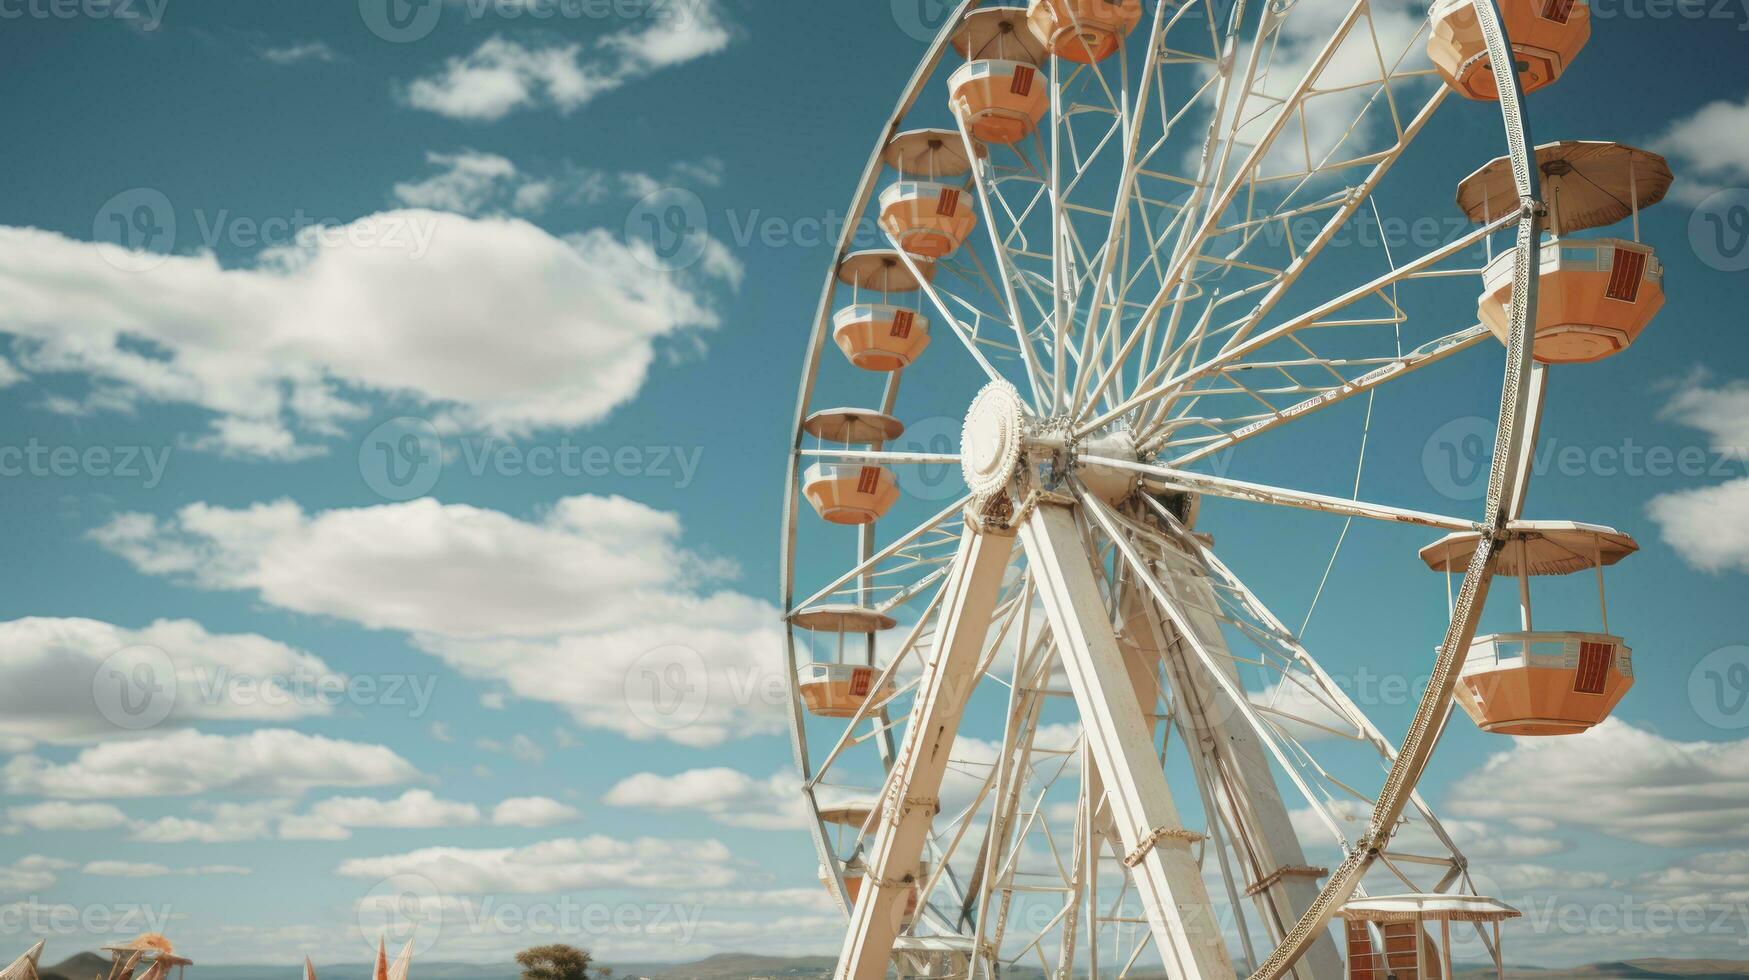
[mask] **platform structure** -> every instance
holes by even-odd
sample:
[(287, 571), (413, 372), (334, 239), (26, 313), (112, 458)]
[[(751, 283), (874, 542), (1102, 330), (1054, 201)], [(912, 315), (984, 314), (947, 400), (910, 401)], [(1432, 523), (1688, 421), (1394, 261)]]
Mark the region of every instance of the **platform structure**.
[[(1621, 221), (1661, 195), (1652, 158), (1618, 144), (1535, 147), (1522, 89), (1556, 83), (1577, 52), (1572, 33), (1513, 30), (1529, 13), (1589, 25), (1584, 5), (1442, 0), (1398, 51), (1382, 46), (1368, 0), (1349, 5), (1043, 0), (1007, 7), (965, 0), (952, 11), (875, 136), (849, 212), (881, 229), (884, 249), (842, 238), (820, 297), (799, 389), (780, 552), (793, 748), (822, 882), (846, 915), (837, 978), (1000, 976), (1024, 965), (1060, 979), (1141, 973), (1222, 980), (1247, 963), (1254, 980), (1333, 980), (1369, 966), (1341, 913), (1363, 922), (1376, 896), (1415, 896), (1421, 925), (1484, 909), (1461, 850), (1417, 789), (1457, 703), (1487, 726), (1580, 721), (1531, 685), (1524, 711), (1479, 668), (1510, 664), (1510, 635), (1477, 633), (1495, 575), (1540, 575), (1544, 544), (1592, 544), (1591, 569), (1632, 540), (1609, 529), (1526, 520), (1539, 425), (1554, 365), (1589, 359), (1583, 330), (1543, 331), (1542, 296), (1576, 323), (1561, 280), (1542, 273), (1586, 222)], [(1318, 654), (1222, 553), (1236, 535), (1263, 535), (1287, 509), (1388, 525), (1406, 534), (1403, 560), (1437, 534), (1452, 584), (1424, 695), (1387, 735), (1327, 672)], [(1481, 501), (1446, 514), (1366, 497), (1360, 471), (1349, 494), (1309, 491), (1280, 466), (1252, 479), (1230, 466), (1289, 450), (1295, 459), (1353, 465), (1354, 444), (1312, 444), (1305, 419), (1347, 402), (1439, 417), (1414, 390), (1419, 373), (1463, 356), (1500, 365), (1499, 404)], [(1460, 127), (1471, 147), (1488, 119), (1501, 125), (1459, 200), (1478, 227), (1435, 248), (1332, 254), (1338, 235), (1379, 219), (1372, 204), (1414, 142), (1442, 124)], [(931, 333), (927, 360), (904, 352), (896, 319), (841, 313), (875, 285), (901, 289)], [(821, 475), (878, 497), (888, 472), (901, 492), (862, 504), (868, 520), (839, 521)], [(1307, 595), (1341, 577), (1388, 572), (1277, 549), (1280, 562), (1308, 565)], [(1430, 53), (1435, 42), (1472, 45), (1493, 85), (1488, 99), (1474, 63), (1449, 72)], [(1592, 698), (1598, 657), (1580, 637), (1568, 692)], [(1628, 194), (1628, 211), (1615, 216), (1577, 188), (1577, 173)], [(953, 467), (963, 486), (946, 493), (908, 474)], [(1603, 674), (1606, 688), (1632, 676), (1624, 643)], [(1526, 49), (1553, 51), (1542, 75), (1518, 70)], [(1611, 254), (1603, 300), (1634, 262)], [(1272, 55), (1288, 42), (1306, 55), (1284, 72)], [(1474, 283), (1483, 300), (1451, 302), (1453, 283)], [(1402, 635), (1396, 650), (1425, 651), (1435, 636)], [(1416, 185), (1391, 200), (1426, 199)]]

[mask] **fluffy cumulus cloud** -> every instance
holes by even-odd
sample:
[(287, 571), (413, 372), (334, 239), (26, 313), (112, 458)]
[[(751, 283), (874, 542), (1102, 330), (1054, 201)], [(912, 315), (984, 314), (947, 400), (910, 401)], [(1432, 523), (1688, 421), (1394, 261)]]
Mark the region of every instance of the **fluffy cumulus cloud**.
[(428, 848), (397, 855), (348, 859), (339, 865), (339, 875), (376, 882), (400, 875), (420, 875), (442, 894), (541, 894), (577, 889), (624, 887), (659, 889), (725, 887), (735, 879), (730, 849), (712, 838), (681, 841), (646, 838), (624, 840), (597, 835), (588, 837), (556, 839), (518, 848), (473, 849), (449, 847)]
[(1589, 830), (1644, 844), (1678, 847), (1749, 839), (1749, 742), (1679, 742), (1613, 718), (1582, 735), (1551, 739), (1516, 739), (1511, 749), (1497, 754), (1453, 786), (1451, 808), (1461, 815), (1492, 821), (1523, 819), (1550, 821), (1561, 828)]
[(30, 855), (16, 859), (9, 865), (0, 865), (0, 893), (12, 896), (28, 894), (48, 888), (56, 882), (58, 872), (67, 870), (74, 866), (69, 862), (40, 855)]
[(150, 820), (132, 821), (130, 840), (158, 844), (185, 843), (223, 843), (261, 839), (271, 835), (273, 826), (292, 807), (292, 800), (276, 799), (243, 803), (198, 801), (190, 807), (199, 816), (168, 816)]
[(440, 799), (428, 790), (412, 789), (396, 798), (384, 800), (366, 797), (335, 797), (315, 803), (307, 813), (287, 817), (280, 823), (280, 837), (295, 839), (339, 840), (349, 838), (353, 828), (437, 828), (473, 825), (482, 821), (480, 809), (474, 804)]
[(202, 720), (248, 720), (285, 721), (328, 712), (327, 704), (309, 694), (345, 682), (315, 656), (257, 635), (210, 634), (198, 622), (163, 619), (136, 630), (90, 619), (36, 617), (0, 623), (0, 733), (50, 742), (79, 742), (131, 734), (137, 727), (181, 724)]
[(8, 794), (69, 799), (114, 798), (190, 795), (219, 791), (294, 796), (318, 786), (377, 786), (408, 782), (420, 775), (412, 765), (386, 747), (321, 737), (283, 729), (261, 729), (241, 735), (225, 736), (184, 731), (155, 737), (108, 742), (83, 749), (73, 760), (59, 764), (31, 754), (14, 757), (0, 771), (0, 781)]
[[(1648, 502), (1648, 513), (1659, 526), (1662, 537), (1692, 566), (1708, 572), (1749, 571), (1749, 478), (1740, 477), (1723, 483), (1662, 493)], [(1749, 382), (1739, 379), (1717, 384), (1704, 372), (1698, 372), (1678, 384), (1675, 394), (1660, 412), (1660, 417), (1707, 433), (1712, 450), (1727, 459), (1749, 460)], [(1749, 172), (1749, 153), (1745, 153), (1745, 169)]]
[(448, 59), (440, 70), (412, 81), (401, 90), (402, 97), (412, 107), (452, 118), (474, 121), (494, 121), (521, 110), (548, 106), (565, 115), (636, 79), (716, 53), (728, 46), (734, 34), (712, 0), (648, 6), (652, 16), (640, 25), (599, 38), (591, 48), (579, 43), (530, 46), (499, 36), (490, 37), (469, 54)]
[(639, 391), (662, 341), (718, 325), (706, 295), (709, 280), (731, 278), (737, 269), (718, 247), (689, 280), (667, 271), (648, 246), (596, 228), (560, 239), (520, 219), (408, 209), (373, 215), (343, 226), (303, 229), (295, 244), (269, 249), (253, 267), (224, 268), (211, 253), (165, 256), (80, 241), (42, 230), (0, 227), (0, 334), (11, 335), (15, 368), (46, 385), (65, 375), (86, 381), (77, 396), (52, 395), (61, 410), (131, 409), (147, 403), (194, 405), (212, 414), (211, 430), (193, 444), (248, 456), (292, 459), (321, 449), (319, 442), (368, 414), (359, 393), (392, 394), (416, 400), (456, 426), (507, 432), (595, 423)]
[(762, 780), (726, 766), (691, 770), (668, 776), (646, 772), (623, 779), (610, 790), (604, 800), (612, 806), (684, 811), (706, 814), (714, 821), (731, 826), (771, 830), (791, 830), (805, 826), (808, 816), (798, 778), (791, 772), (779, 772)]
[(770, 651), (778, 649), (777, 611), (767, 603), (712, 586), (732, 568), (684, 548), (677, 517), (619, 497), (578, 496), (560, 500), (535, 519), (426, 500), (308, 514), (289, 500), (234, 510), (193, 504), (167, 520), (125, 513), (92, 532), (95, 539), (141, 569), (205, 588), (249, 590), (273, 606), (399, 631), (469, 676), (501, 683), (511, 694), (566, 706), (579, 723), (641, 738), (661, 738), (705, 746), (733, 736), (781, 729), (785, 701)]
[(31, 805), (8, 808), (7, 813), (12, 829), (43, 831), (89, 831), (113, 829), (127, 825), (129, 820), (123, 811), (109, 803), (77, 803), (55, 800)]
[(81, 869), (82, 874), (105, 877), (125, 877), (140, 878), (174, 876), (202, 877), (227, 875), (235, 876), (252, 874), (251, 869), (233, 865), (205, 865), (181, 867), (173, 867), (154, 862), (131, 862), (115, 860), (97, 860), (86, 863)]
[(1749, 94), (1740, 100), (1720, 99), (1706, 104), (1691, 114), (1675, 121), (1652, 143), (1652, 147), (1670, 158), (1677, 179), (1672, 194), (1685, 203), (1698, 203), (1717, 190), (1743, 186), (1749, 179)]
[(581, 815), (577, 809), (550, 798), (535, 796), (504, 799), (494, 807), (491, 815), (492, 823), (499, 826), (542, 827), (573, 822), (579, 819)]

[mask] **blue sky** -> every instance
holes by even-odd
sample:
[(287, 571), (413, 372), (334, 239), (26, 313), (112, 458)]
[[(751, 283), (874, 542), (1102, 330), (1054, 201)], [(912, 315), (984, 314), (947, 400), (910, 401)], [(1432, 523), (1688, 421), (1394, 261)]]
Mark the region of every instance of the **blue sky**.
[[(0, 56), (8, 83), (0, 158), (0, 484), (9, 560), (0, 576), (0, 939), (50, 938), (49, 960), (157, 924), (200, 963), (356, 960), (410, 874), (449, 912), (424, 956), (498, 960), (560, 929), (612, 961), (677, 960), (720, 951), (835, 952), (839, 925), (798, 817), (783, 717), (775, 550), (797, 371), (834, 236), (868, 151), (939, 14), (928, 3), (578, 2), (542, 19), (515, 3), (445, 2), (401, 30), (371, 5), (167, 1), (123, 7), (0, 1)], [(1606, 523), (1636, 534), (1644, 550), (1611, 574), (1611, 626), (1636, 648), (1637, 685), (1609, 725), (1581, 738), (1519, 743), (1455, 723), (1422, 790), (1477, 835), (1514, 839), (1476, 860), (1509, 897), (1579, 909), (1579, 925), (1522, 929), (1514, 958), (1548, 963), (1648, 955), (1749, 956), (1749, 641), (1742, 614), (1749, 536), (1749, 344), (1739, 331), (1749, 218), (1749, 11), (1730, 5), (1597, 3), (1594, 40), (1563, 82), (1530, 101), (1534, 137), (1616, 139), (1665, 152), (1679, 176), (1670, 199), (1642, 219), (1667, 268), (1668, 306), (1628, 355), (1554, 375), (1530, 516)], [(1338, 678), (1421, 678), (1443, 616), (1442, 585), (1414, 560), (1417, 530), (1355, 525), (1306, 637)], [(1363, 492), (1397, 505), (1467, 514), (1471, 476), (1442, 462), (1497, 398), (1500, 357), (1494, 347), (1380, 392)], [(1203, 522), (1230, 563), (1292, 624), (1305, 616), (1340, 522), (1211, 502)], [(1358, 400), (1235, 454), (1231, 475), (1348, 493), (1362, 418)], [(1451, 182), (1500, 151), (1473, 112), (1420, 146), (1379, 204), (1390, 216), (1452, 215)], [(643, 668), (679, 646), (741, 688), (678, 728), (642, 693)], [(1551, 585), (1547, 620), (1592, 616), (1587, 588)], [(1393, 735), (1407, 722), (1409, 698), (1353, 693)], [(174, 691), (136, 700), (109, 680), (175, 676)], [(686, 251), (666, 256), (672, 204), (688, 215)], [(1684, 925), (1647, 925), (1646, 909), (1690, 910)]]

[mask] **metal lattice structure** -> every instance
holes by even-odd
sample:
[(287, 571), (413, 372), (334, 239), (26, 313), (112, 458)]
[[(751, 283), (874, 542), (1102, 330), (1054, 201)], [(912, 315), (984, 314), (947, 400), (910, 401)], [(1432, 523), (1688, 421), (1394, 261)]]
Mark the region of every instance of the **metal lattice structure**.
[[(1498, 74), (1498, 108), (1466, 106), (1428, 63), (1429, 18), (1372, 0), (1183, 0), (1179, 2), (1040, 0), (1028, 12), (965, 0), (930, 46), (869, 158), (849, 213), (875, 216), (889, 249), (851, 251), (857, 226), (847, 228), (819, 306), (799, 395), (782, 544), (795, 747), (823, 879), (849, 917), (839, 977), (995, 975), (1021, 964), (1055, 975), (1123, 975), (1161, 961), (1171, 977), (1340, 977), (1345, 966), (1331, 923), (1342, 904), (1385, 881), (1415, 893), (1472, 895), (1465, 857), (1415, 788), (1438, 742), (1503, 542), (1521, 516), (1545, 377), (1531, 353), (1543, 211), (1515, 74)], [(1426, 690), (1403, 740), (1388, 740), (1278, 615), (1222, 559), (1195, 526), (1204, 496), (1476, 534)], [(1456, 517), (1230, 478), (1210, 464), (1232, 448), (1468, 351), (1501, 349), (1471, 312), (1414, 302), (1417, 290), (1477, 274), (1475, 251), (1509, 237), (1516, 269), (1492, 467), (1481, 513)], [(1369, 250), (1374, 270), (1331, 246), (1347, 227), (1378, 216), (1375, 195), (1419, 137), (1456, 112), (1500, 114), (1488, 156), (1506, 154), (1518, 205), (1419, 255)], [(901, 387), (926, 345), (969, 404), (957, 453), (895, 450)], [(921, 521), (887, 519), (907, 467), (957, 465), (967, 490)], [(1474, 14), (1493, 65), (1514, 63), (1494, 4), (1475, 0)], [(1308, 845), (1340, 848), (1335, 867), (1312, 867)], [(899, 181), (876, 197), (889, 167)]]

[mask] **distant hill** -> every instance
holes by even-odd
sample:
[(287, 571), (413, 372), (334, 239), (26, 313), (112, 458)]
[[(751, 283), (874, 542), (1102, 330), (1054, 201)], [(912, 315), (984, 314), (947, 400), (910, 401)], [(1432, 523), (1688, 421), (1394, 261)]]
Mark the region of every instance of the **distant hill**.
[[(616, 980), (826, 980), (831, 976), (834, 956), (786, 957), (724, 952), (692, 963), (609, 963)], [(1569, 968), (1507, 967), (1507, 980), (1749, 980), (1749, 961), (1645, 959), (1604, 962)], [(491, 965), (415, 961), (414, 980), (519, 980), (520, 972), (513, 964)], [(190, 980), (299, 980), (301, 964), (278, 966), (201, 966), (190, 967)], [(96, 953), (81, 953), (40, 973), (41, 980), (91, 980), (108, 975), (109, 959)], [(370, 963), (317, 965), (319, 980), (370, 980)], [(1461, 963), (1456, 967), (1454, 980), (1493, 980), (1493, 968)], [(1037, 980), (1041, 972), (1034, 968), (1004, 972), (1012, 980)]]
[[(1703, 960), (1679, 960), (1667, 958), (1604, 962), (1575, 967), (1549, 968), (1509, 966), (1506, 971), (1508, 980), (1628, 980), (1738, 980), (1749, 977), (1749, 961)], [(1457, 980), (1491, 980), (1494, 974), (1492, 967), (1460, 966), (1455, 971)]]
[(739, 953), (724, 953), (686, 964), (607, 964), (613, 971), (615, 980), (637, 980), (642, 977), (651, 980), (745, 980), (762, 977), (808, 980), (830, 976), (837, 958), (829, 956), (784, 957)]
[(110, 964), (109, 957), (93, 952), (84, 952), (76, 955), (54, 966), (45, 968), (39, 971), (40, 980), (91, 980), (95, 976), (107, 976)]

